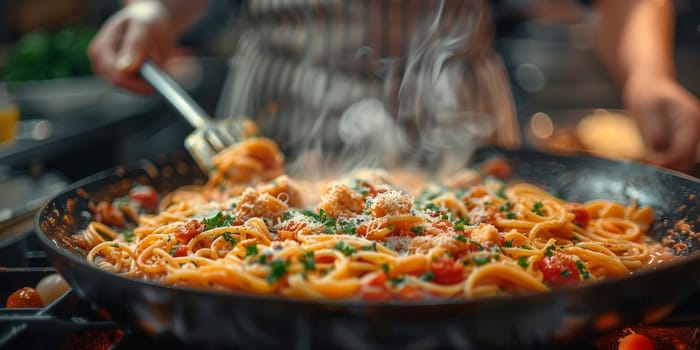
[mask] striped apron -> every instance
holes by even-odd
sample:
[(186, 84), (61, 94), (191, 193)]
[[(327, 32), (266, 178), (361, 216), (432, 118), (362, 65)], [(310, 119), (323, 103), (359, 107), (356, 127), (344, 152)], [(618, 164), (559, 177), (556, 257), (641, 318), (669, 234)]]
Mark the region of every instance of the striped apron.
[(486, 142), (505, 147), (517, 147), (520, 141), (516, 116), (506, 73), (501, 58), (492, 47), (494, 27), (488, 4), (485, 0), (250, 0), (242, 18), (238, 45), (217, 113), (219, 117), (245, 115), (255, 120), (265, 136), (275, 139), (287, 154), (295, 154), (302, 150), (339, 150), (347, 156), (365, 158), (378, 152), (393, 157), (406, 152), (432, 154), (447, 149), (460, 149), (468, 153), (476, 145)]

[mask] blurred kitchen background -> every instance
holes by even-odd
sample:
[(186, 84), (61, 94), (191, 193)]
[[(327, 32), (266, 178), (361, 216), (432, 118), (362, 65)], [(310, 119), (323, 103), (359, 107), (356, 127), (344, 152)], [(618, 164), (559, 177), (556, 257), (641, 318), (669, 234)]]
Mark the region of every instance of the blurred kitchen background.
[[(0, 90), (0, 138), (12, 138), (0, 144), (0, 222), (26, 211), (44, 198), (69, 183), (101, 170), (141, 158), (153, 159), (184, 150), (181, 142), (192, 129), (157, 96), (136, 96), (114, 88), (91, 76), (84, 49), (99, 25), (121, 5), (118, 0), (0, 0), (0, 74), (7, 91)], [(574, 129), (578, 120), (598, 110), (616, 111), (621, 108), (620, 89), (603, 68), (593, 53), (590, 27), (590, 10), (574, 0), (508, 0), (511, 11), (499, 14), (503, 19), (498, 31), (497, 47), (503, 56), (509, 72), (525, 145), (562, 151), (579, 146), (575, 133), (557, 133), (558, 128)], [(173, 65), (176, 78), (208, 112), (214, 114), (227, 68), (227, 59), (235, 48), (238, 0), (210, 0), (206, 14), (182, 39), (182, 58)], [(677, 0), (676, 47), (677, 72), (680, 82), (695, 94), (700, 96), (700, 0)], [(11, 111), (5, 106), (9, 100), (19, 107), (15, 135), (7, 136), (12, 123)]]

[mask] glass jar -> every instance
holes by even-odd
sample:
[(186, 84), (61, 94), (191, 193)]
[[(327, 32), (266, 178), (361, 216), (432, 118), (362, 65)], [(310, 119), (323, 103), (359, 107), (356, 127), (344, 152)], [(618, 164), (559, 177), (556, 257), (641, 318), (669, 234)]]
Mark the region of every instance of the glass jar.
[(19, 115), (19, 110), (12, 97), (7, 90), (6, 85), (0, 82), (0, 143), (4, 143), (12, 141), (15, 139), (16, 132)]

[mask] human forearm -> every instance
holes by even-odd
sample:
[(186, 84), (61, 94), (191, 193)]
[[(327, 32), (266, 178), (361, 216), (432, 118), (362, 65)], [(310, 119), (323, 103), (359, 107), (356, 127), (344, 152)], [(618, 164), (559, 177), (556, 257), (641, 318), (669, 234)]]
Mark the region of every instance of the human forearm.
[(674, 10), (670, 0), (599, 0), (595, 6), (600, 15), (599, 21), (596, 31), (596, 50), (601, 60), (610, 72), (620, 83), (624, 84), (630, 76), (640, 73), (647, 75), (668, 78), (674, 77), (675, 73), (673, 62), (673, 40)]

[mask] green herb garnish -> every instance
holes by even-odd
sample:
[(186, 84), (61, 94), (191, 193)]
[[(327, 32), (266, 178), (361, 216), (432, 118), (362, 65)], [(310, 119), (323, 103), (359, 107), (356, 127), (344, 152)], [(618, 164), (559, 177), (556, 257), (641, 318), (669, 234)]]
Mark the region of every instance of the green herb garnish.
[(231, 226), (236, 219), (232, 216), (228, 215), (224, 215), (222, 212), (218, 212), (215, 216), (207, 218), (203, 218), (201, 221), (205, 231), (208, 230), (219, 227), (224, 227)]
[(125, 241), (130, 243), (131, 242), (133, 241), (135, 237), (133, 231), (124, 231), (123, 234)]
[(414, 233), (418, 236), (422, 236), (424, 234), (424, 230), (422, 226), (415, 226), (410, 229), (410, 231)]
[(382, 269), (387, 276), (389, 275), (390, 268), (389, 264), (385, 262), (386, 263), (382, 263), (381, 266)]
[(344, 241), (339, 241), (334, 247), (334, 248), (342, 253), (346, 256), (350, 256), (355, 253), (355, 250)]
[(556, 250), (556, 246), (552, 245), (553, 246), (547, 246), (544, 253), (545, 256), (549, 257), (553, 256), (553, 251)]
[(454, 238), (454, 239), (463, 243), (467, 243), (468, 241), (468, 240), (465, 236), (461, 235), (456, 235), (452, 237)]
[(304, 271), (309, 271), (309, 270), (313, 271), (316, 269), (315, 260), (315, 255), (314, 251), (309, 251), (311, 252), (306, 252), (301, 255), (299, 259), (300, 263), (304, 266)]
[(275, 260), (270, 263), (270, 267), (271, 271), (267, 279), (268, 283), (272, 284), (276, 282), (283, 276), (287, 273), (287, 268), (290, 263), (288, 260)]
[(518, 265), (525, 269), (529, 267), (529, 263), (526, 257), (524, 256), (520, 256), (517, 261)]
[(223, 235), (224, 240), (229, 243), (230, 243), (232, 247), (235, 247), (237, 244), (237, 240), (231, 236), (232, 235), (228, 232), (225, 232)]
[(256, 243), (249, 244), (251, 245), (246, 246), (246, 253), (245, 257), (254, 256), (258, 254), (259, 252)]
[(533, 212), (539, 216), (544, 216), (543, 207), (544, 209), (543, 203), (540, 201), (536, 201), (533, 206), (532, 211)]
[(474, 258), (473, 256), (473, 260), (476, 265), (477, 266), (481, 266), (485, 264), (490, 262), (491, 260), (490, 256), (485, 256), (481, 257), (479, 256), (475, 256)]

